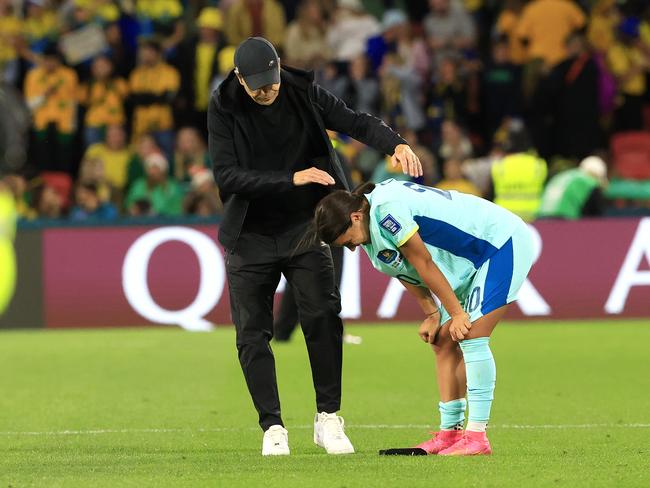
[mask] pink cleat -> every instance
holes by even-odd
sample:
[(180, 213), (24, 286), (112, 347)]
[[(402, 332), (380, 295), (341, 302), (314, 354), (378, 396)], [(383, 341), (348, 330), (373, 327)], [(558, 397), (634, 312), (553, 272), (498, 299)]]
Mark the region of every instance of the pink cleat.
[(485, 432), (481, 432), (465, 431), (465, 432), (461, 439), (453, 445), (437, 453), (442, 456), (461, 456), (484, 455), (490, 455), (492, 452), (490, 444)]
[(437, 432), (433, 432), (433, 437), (430, 439), (414, 447), (423, 449), (429, 454), (438, 454), (439, 452), (452, 446), (462, 439), (463, 432), (459, 430), (444, 430)]

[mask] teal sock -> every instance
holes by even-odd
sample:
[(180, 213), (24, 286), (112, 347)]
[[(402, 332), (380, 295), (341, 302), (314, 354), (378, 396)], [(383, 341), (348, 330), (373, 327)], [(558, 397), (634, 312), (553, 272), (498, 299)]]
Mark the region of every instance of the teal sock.
[(439, 402), (440, 418), (441, 418), (440, 429), (443, 430), (462, 430), (465, 418), (466, 402), (465, 397), (447, 402)]
[(494, 359), (489, 346), (489, 336), (461, 341), (460, 346), (463, 353), (466, 370), (469, 411), (469, 422), (475, 422), (484, 424), (488, 422), (496, 381), (496, 368)]

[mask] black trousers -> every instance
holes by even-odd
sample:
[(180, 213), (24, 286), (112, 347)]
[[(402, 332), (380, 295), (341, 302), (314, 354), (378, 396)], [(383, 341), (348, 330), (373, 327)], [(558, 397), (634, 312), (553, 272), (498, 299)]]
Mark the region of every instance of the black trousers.
[[(276, 341), (289, 341), (293, 332), (298, 324), (300, 319), (292, 285), (287, 284), (281, 299), (279, 309), (274, 320), (274, 336)], [(333, 261), (335, 276), (335, 281), (338, 287), (340, 286), (342, 275), (344, 248), (340, 247), (333, 247), (331, 250)]]
[(342, 322), (340, 318), (340, 298), (335, 281), (331, 252), (328, 246), (317, 245), (307, 250), (294, 253), (305, 229), (301, 227), (275, 236), (268, 236), (245, 232), (241, 234), (234, 249), (227, 253), (226, 268), (230, 294), (232, 318), (236, 328), (236, 342), (240, 362), (252, 400), (259, 415), (259, 423), (264, 431), (274, 424), (283, 425), (276, 379), (274, 356), (269, 343), (273, 336), (273, 302), (274, 294), (282, 273), (293, 288), (308, 351), (316, 397), (317, 410), (332, 413), (340, 410), (342, 355)]

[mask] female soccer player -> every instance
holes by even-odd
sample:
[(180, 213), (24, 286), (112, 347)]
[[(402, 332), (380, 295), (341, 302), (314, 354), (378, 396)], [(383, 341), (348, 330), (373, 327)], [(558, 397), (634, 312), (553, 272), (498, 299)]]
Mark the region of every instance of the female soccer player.
[[(450, 455), (492, 454), (486, 432), (496, 379), (495, 363), (489, 345), (489, 337), (520, 289), (533, 263), (533, 249), (530, 231), (521, 219), (508, 211), (484, 199), (454, 191), (446, 191), (391, 179), (376, 185), (368, 183), (351, 192), (339, 190), (325, 197), (316, 208), (314, 222), (316, 236), (326, 243), (352, 250), (361, 245), (376, 269), (398, 279), (417, 300), (426, 317), (419, 329), (420, 338), (433, 345), (436, 358), (441, 420), (440, 429), (433, 438), (417, 446), (431, 454)], [(465, 387), (469, 406), (469, 421), (463, 434), (466, 407)], [(437, 305), (431, 292), (440, 300), (441, 306)]]

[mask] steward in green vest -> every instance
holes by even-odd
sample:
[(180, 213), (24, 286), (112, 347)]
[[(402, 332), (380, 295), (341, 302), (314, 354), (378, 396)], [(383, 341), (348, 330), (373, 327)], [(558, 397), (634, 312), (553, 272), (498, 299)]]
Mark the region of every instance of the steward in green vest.
[(590, 156), (581, 162), (579, 168), (563, 171), (552, 178), (544, 191), (538, 217), (545, 218), (579, 219), (584, 216), (595, 216), (602, 215), (604, 211), (604, 200), (601, 188), (607, 185), (607, 166), (601, 158), (594, 156)]

